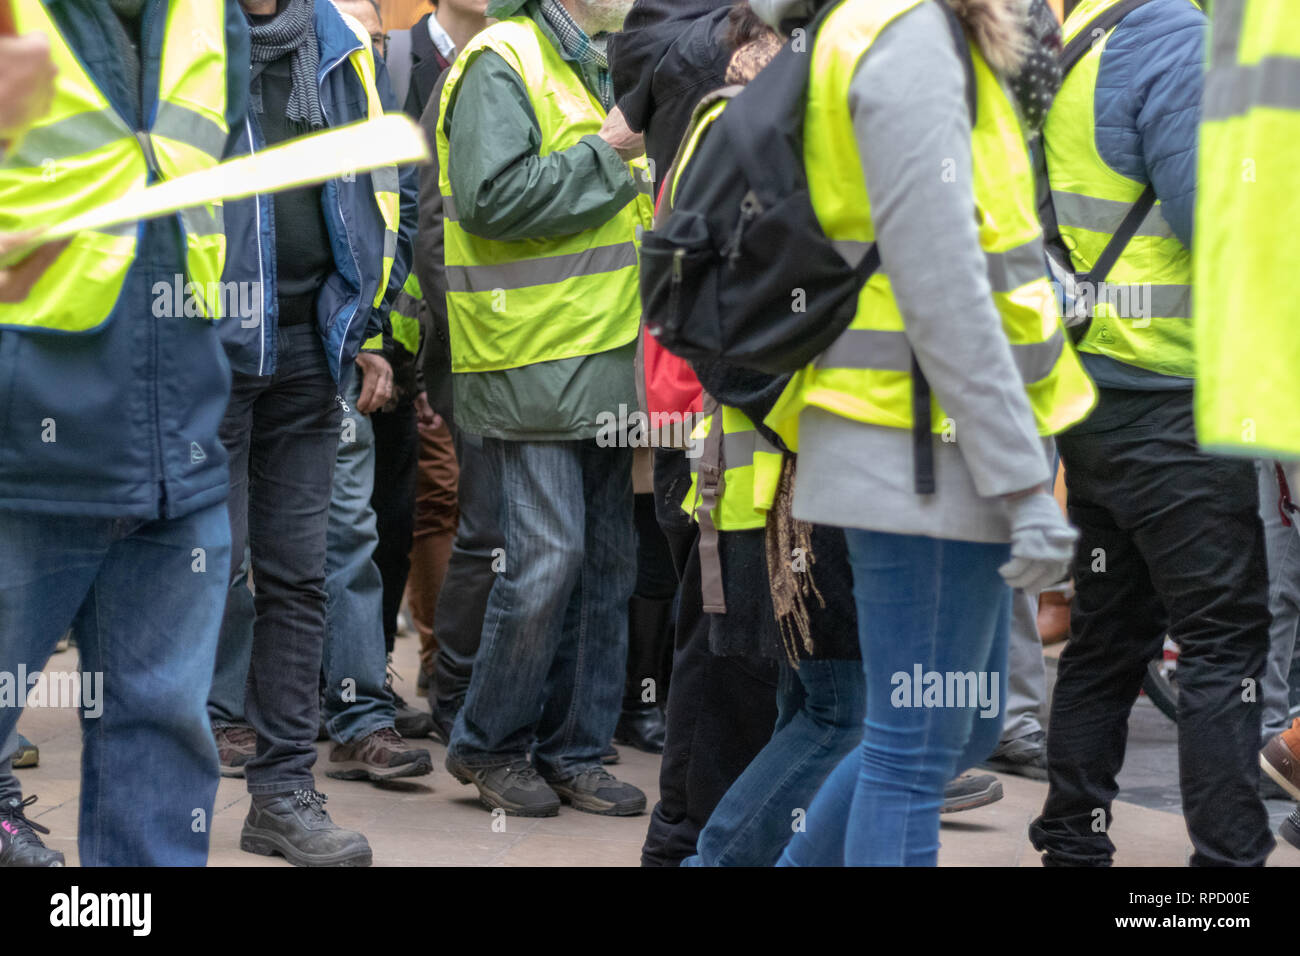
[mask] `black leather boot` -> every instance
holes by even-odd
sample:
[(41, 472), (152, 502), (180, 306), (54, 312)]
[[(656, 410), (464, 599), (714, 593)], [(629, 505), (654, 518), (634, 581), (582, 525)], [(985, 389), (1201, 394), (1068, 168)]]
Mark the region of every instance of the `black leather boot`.
[(649, 753), (661, 754), (665, 745), (666, 727), (660, 704), (666, 699), (667, 677), (663, 667), (664, 647), (672, 644), (672, 600), (656, 600), (633, 596), (629, 603), (629, 645), (622, 711), (615, 732), (615, 741)]

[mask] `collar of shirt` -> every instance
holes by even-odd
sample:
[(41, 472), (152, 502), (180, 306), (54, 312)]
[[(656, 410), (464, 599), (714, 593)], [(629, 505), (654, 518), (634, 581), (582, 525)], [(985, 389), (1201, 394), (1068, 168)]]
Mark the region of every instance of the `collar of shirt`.
[(539, 9), (548, 26), (553, 30), (560, 42), (562, 55), (581, 64), (596, 67), (596, 94), (606, 110), (611, 109), (613, 97), (606, 52), (608, 36), (603, 34), (595, 39), (588, 36), (558, 0), (540, 0)]
[(454, 60), (457, 52), (454, 41), (437, 20), (436, 14), (430, 14), (427, 19), (429, 35), (438, 51), (449, 63)]

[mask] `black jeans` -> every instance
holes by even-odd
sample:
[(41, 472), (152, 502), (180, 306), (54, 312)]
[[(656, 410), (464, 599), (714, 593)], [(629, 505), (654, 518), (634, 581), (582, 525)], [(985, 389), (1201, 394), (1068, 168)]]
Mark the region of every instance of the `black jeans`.
[(702, 611), (698, 547), (691, 547), (680, 589), (675, 648), (666, 710), (667, 733), (660, 775), (660, 799), (653, 809), (642, 853), (642, 866), (676, 866), (695, 853), (698, 835), (730, 786), (772, 737), (777, 714), (775, 701), (778, 672), (777, 661), (753, 657), (720, 657), (709, 650), (709, 615)]
[[(234, 375), (230, 402), (220, 428), (220, 437), (230, 457), (232, 555), (242, 555), (250, 545), (255, 594), (251, 660), (247, 673), (245, 713), (258, 736), (256, 754), (245, 767), (248, 792), (260, 796), (313, 787), (314, 744), (319, 728), (319, 686), (325, 625), (325, 565), (327, 521), (342, 413), (324, 349), (314, 324), (279, 329), (277, 343), (278, 369), (272, 376)], [(244, 659), (238, 647), (249, 639), (246, 621), (228, 600), (217, 653), (218, 679), (223, 666)], [(231, 583), (241, 576), (235, 559)]]
[(504, 537), (499, 525), (500, 490), (485, 459), (481, 438), (453, 428), (456, 455), (460, 466), (459, 497), (459, 523), (434, 617), (434, 630), (438, 643), (429, 695), (431, 707), (447, 719), (453, 718), (462, 705), (471, 680), (474, 661), (478, 651), (487, 604), (496, 576), (493, 565), (498, 556), (504, 557)]
[(1266, 561), (1253, 462), (1207, 455), (1196, 446), (1191, 391), (1145, 392), (1102, 389), (1098, 407), (1087, 421), (1057, 439), (1067, 478), (1069, 517), (1081, 532), (1074, 564), (1075, 589), (1070, 640), (1060, 659), (1046, 743), (1050, 786), (1042, 815), (1030, 825), (1030, 839), (1049, 865), (1109, 865), (1115, 848), (1107, 833), (1126, 745), (1128, 719), (1148, 662), (1158, 654), (1166, 631), (1179, 645), (1179, 765), (1184, 816), (1193, 846), (1192, 865), (1262, 865), (1275, 843), (1257, 789), (1262, 704), (1259, 689), (1266, 663), (1269, 625)]
[(372, 557), (381, 575), (383, 590), (383, 625), (387, 652), (392, 653), (397, 627), (397, 619), (410, 569), (410, 554), (413, 537), (419, 442), (416, 411), (413, 402), (399, 403), (391, 412), (375, 412), (370, 416), (375, 438), (375, 473), (371, 504), (376, 514), (378, 542)]

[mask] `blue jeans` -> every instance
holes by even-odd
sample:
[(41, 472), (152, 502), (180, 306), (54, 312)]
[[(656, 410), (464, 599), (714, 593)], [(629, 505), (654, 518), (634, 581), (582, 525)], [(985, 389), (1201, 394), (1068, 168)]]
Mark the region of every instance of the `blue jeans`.
[(532, 750), (536, 767), (547, 778), (564, 778), (600, 765), (600, 756), (610, 742), (621, 706), (627, 643), (627, 605), (636, 579), (630, 449), (598, 447), (594, 441), (528, 442), (483, 438), (483, 449), (490, 476), (501, 490), (500, 525), (506, 544), (491, 593), (466, 701), (455, 722), (448, 753), (470, 767), (493, 766), (523, 758)]
[[(217, 504), (178, 518), (153, 520), (98, 518), (0, 512), (0, 670), (13, 675), (21, 662), (30, 673), (45, 667), (57, 640), (71, 626), (77, 636), (82, 672), (102, 675), (102, 714), (95, 719), (82, 714), (82, 780), (78, 841), (81, 865), (153, 866), (206, 864), (218, 772), (217, 757), (205, 708), (230, 567), (230, 527), (225, 504)], [(15, 729), (21, 707), (0, 707), (0, 741)]]
[[(820, 866), (861, 865), (936, 865), (939, 846), (939, 811), (946, 783), (990, 755), (999, 740), (1005, 707), (1011, 592), (996, 569), (1010, 558), (1008, 544), (984, 544), (848, 529), (846, 535), (853, 576), (867, 694), (863, 741), (831, 773), (809, 808), (805, 831), (796, 834), (782, 855), (780, 865)], [(983, 692), (973, 706), (956, 675), (973, 673)], [(942, 693), (932, 697), (933, 682), (925, 675), (936, 673), (943, 678)], [(923, 679), (913, 687), (918, 669)]]
[(254, 795), (280, 794), (314, 786), (315, 741), (319, 728), (319, 684), (325, 628), (325, 569), (326, 529), (342, 416), (324, 348), (313, 323), (278, 329), (277, 370), (271, 377), (234, 374), (230, 401), (219, 432), (231, 462), (230, 529), (235, 555), (250, 549), (254, 590), (250, 616), (245, 576), (239, 567), (229, 578), (230, 598), (223, 623), (212, 685), (208, 711), (215, 726), (245, 715), (258, 734), (257, 751), (244, 770), (248, 789)]
[(362, 384), (360, 374), (352, 375), (345, 397), (349, 407), (340, 433), (328, 519), (325, 589), (327, 597), (326, 630), (322, 664), (325, 681), (323, 717), (333, 740), (349, 744), (385, 727), (393, 728), (395, 717), (394, 703), (385, 688), (387, 660), (383, 621), (383, 582), (373, 556), (378, 541), (376, 514), (371, 504), (375, 473), (375, 435), (370, 417), (355, 410)]
[(682, 866), (772, 866), (800, 826), (804, 814), (825, 778), (860, 741), (866, 695), (861, 662), (857, 660), (803, 660), (797, 671), (782, 659), (777, 692), (778, 719), (773, 737), (731, 786), (699, 835), (696, 855), (683, 860)]

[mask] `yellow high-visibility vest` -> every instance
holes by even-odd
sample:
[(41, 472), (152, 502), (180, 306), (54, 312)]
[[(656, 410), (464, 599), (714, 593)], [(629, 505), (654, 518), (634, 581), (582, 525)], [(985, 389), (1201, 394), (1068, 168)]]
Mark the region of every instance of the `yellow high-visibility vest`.
[(446, 119), (464, 72), (485, 49), (498, 54), (522, 79), (541, 130), (541, 156), (569, 148), (585, 136), (597, 133), (606, 117), (605, 109), (531, 19), (520, 15), (500, 21), (479, 33), (453, 63), (442, 92), (437, 133), (440, 185), (444, 206), (444, 241), (449, 329), (454, 373), (493, 371), (602, 352), (634, 341), (639, 329), (638, 227), (651, 228), (653, 212), (648, 168), (643, 157), (628, 165), (639, 189), (636, 198), (602, 225), (570, 236), (510, 241), (489, 240), (469, 233), (459, 223), (450, 184)]
[[(1139, 368), (1173, 376), (1190, 377), (1195, 374), (1192, 341), (1192, 277), (1190, 252), (1172, 232), (1157, 201), (1123, 251), (1106, 279), (1107, 295), (1097, 295), (1092, 322), (1077, 346), (1080, 351), (1102, 355)], [(1048, 113), (1043, 132), (1047, 170), (1061, 235), (1071, 252), (1072, 264), (1079, 273), (1090, 270), (1146, 186), (1118, 172), (1105, 163), (1097, 150), (1094, 101), (1101, 60), (1114, 28), (1096, 39), (1065, 80)], [(1063, 25), (1063, 38), (1067, 44), (1095, 19), (1121, 0), (1083, 0)]]
[[(48, 226), (144, 187), (152, 178), (166, 181), (219, 163), (230, 131), (225, 116), (227, 105), (226, 3), (222, 0), (195, 0), (168, 4), (156, 101), (148, 106), (149, 129), (138, 130), (111, 105), (40, 0), (13, 0), (13, 12), (17, 33), (40, 32), (48, 37), (57, 74), (51, 110), (17, 134), (0, 164), (0, 233)], [(93, 331), (111, 316), (136, 253), (139, 225), (131, 224), (79, 233), (20, 304), (0, 304), (0, 328), (71, 333)], [(216, 318), (221, 302), (206, 300), (223, 272), (226, 244), (220, 203), (188, 208), (177, 214), (186, 246), (186, 275), (207, 318)]]
[[(420, 338), (420, 330), (418, 318), (418, 308), (423, 296), (416, 274), (413, 269), (408, 275), (402, 290), (391, 308), (389, 315), (393, 340), (413, 356), (418, 353)], [(382, 332), (363, 342), (362, 349), (379, 349), (382, 345)]]
[[(379, 307), (386, 293), (395, 258), (400, 220), (400, 195), (399, 172), (395, 164), (370, 170), (371, 187), (385, 226), (382, 273), (372, 306)], [(361, 48), (352, 52), (348, 59), (358, 76), (366, 94), (368, 119), (376, 119), (385, 113), (378, 93), (373, 48), (368, 31), (354, 18), (346, 14), (340, 14), (360, 41)]]
[[(1035, 182), (1021, 124), (1001, 82), (972, 43), (978, 113), (972, 135), (974, 193), (981, 245), (986, 256), (993, 297), (1041, 434), (1053, 434), (1086, 417), (1095, 402), (1095, 390), (1064, 333), (1052, 287), (1048, 281), (1035, 199)], [(850, 257), (860, 257), (876, 237), (849, 108), (849, 87), (856, 68), (883, 28), (924, 0), (844, 0), (825, 20), (814, 41), (804, 143), (805, 164), (813, 207), (827, 236)], [(797, 412), (811, 404), (855, 421), (904, 429), (912, 429), (912, 352), (888, 275), (879, 269), (862, 288), (856, 315), (850, 325), (825, 352), (796, 375), (766, 421), (792, 449), (797, 449)], [(932, 397), (929, 412), (932, 431), (943, 432), (947, 415)]]
[(1294, 5), (1280, 0), (1214, 0), (1200, 143), (1194, 265), (1195, 280), (1196, 420), (1199, 442), (1215, 450), (1258, 457), (1300, 458), (1300, 307), (1289, 284), (1296, 271), (1293, 234), (1300, 219), (1300, 42)]
[(746, 415), (735, 407), (720, 405), (721, 415), (715, 413), (702, 417), (691, 434), (694, 449), (703, 449), (712, 428), (721, 427), (720, 459), (723, 481), (717, 500), (711, 505), (702, 498), (700, 491), (700, 454), (690, 458), (691, 484), (681, 506), (686, 513), (698, 517), (701, 510), (707, 510), (717, 531), (737, 531), (763, 528), (775, 494), (781, 470), (782, 452), (765, 439)]

